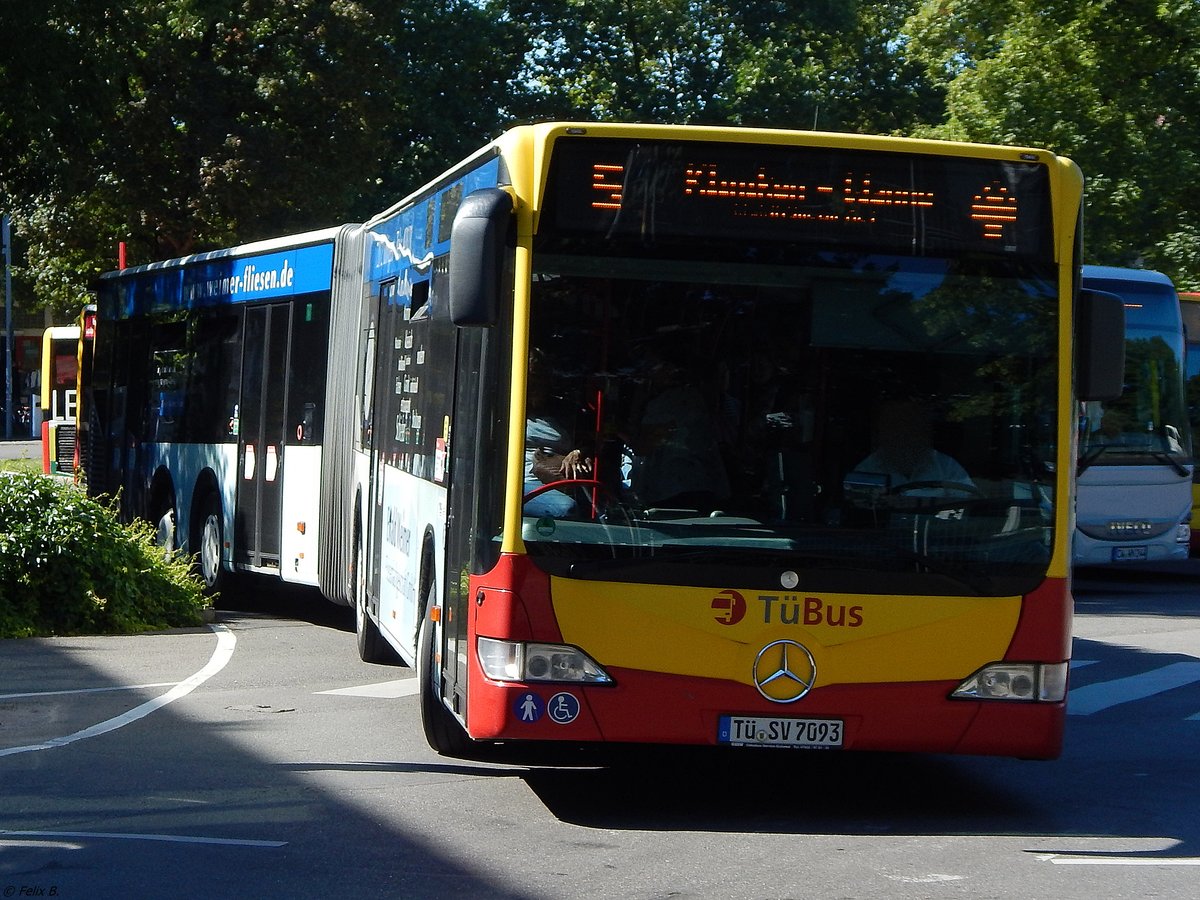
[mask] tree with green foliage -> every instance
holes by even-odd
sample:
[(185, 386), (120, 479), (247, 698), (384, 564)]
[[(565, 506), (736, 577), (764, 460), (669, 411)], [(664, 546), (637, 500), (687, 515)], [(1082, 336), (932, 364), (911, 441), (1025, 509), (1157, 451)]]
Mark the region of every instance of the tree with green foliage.
[(1169, 273), (1181, 289), (1200, 289), (1200, 223), (1190, 186), (1200, 177), (1200, 2), (1143, 0), (927, 0), (905, 27), (914, 55), (923, 60), (931, 78), (945, 86), (947, 115), (928, 132), (941, 137), (997, 143), (1043, 146), (1075, 159), (1087, 177), (1085, 251), (1087, 262), (1117, 265), (1143, 264)]
[(520, 118), (562, 118), (743, 125), (832, 130), (899, 131), (916, 119), (937, 112), (923, 107), (933, 94), (923, 82), (924, 70), (909, 63), (896, 39), (914, 3), (847, 0), (773, 0), (751, 4), (704, 0), (517, 0), (506, 4), (508, 13), (525, 33), (529, 51), (514, 95), (515, 111)]
[(1044, 146), (1077, 159), (1088, 178), (1087, 261), (1123, 264), (1140, 261), (1170, 273), (1181, 287), (1200, 289), (1200, 228), (1187, 187), (1200, 172), (1196, 147), (1200, 120), (1200, 0), (770, 0), (737, 4), (719, 0), (447, 0), (421, 4), (378, 0), (46, 0), (0, 5), (0, 208), (13, 212), (29, 278), (42, 303), (73, 314), (97, 273), (115, 266), (117, 242), (127, 241), (132, 264), (364, 218), (379, 212), (512, 122), (558, 118), (724, 124), (903, 134)]
[(168, 554), (156, 543), (153, 527), (143, 522), (121, 526), (114, 508), (100, 504), (69, 483), (37, 474), (8, 474), (0, 477), (0, 638), (101, 633), (128, 633), (200, 624), (206, 601), (188, 560)]
[(359, 219), (385, 208), (452, 158), (498, 131), (504, 97), (518, 54), (505, 26), (472, 0), (417, 4), (362, 0), (146, 0), (48, 0), (38, 4), (4, 4), (0, 51), (0, 146), (0, 205), (11, 211), (28, 248), (28, 266), (41, 300), (65, 312), (79, 308), (91, 278), (115, 266), (118, 241), (127, 241), (130, 265)]

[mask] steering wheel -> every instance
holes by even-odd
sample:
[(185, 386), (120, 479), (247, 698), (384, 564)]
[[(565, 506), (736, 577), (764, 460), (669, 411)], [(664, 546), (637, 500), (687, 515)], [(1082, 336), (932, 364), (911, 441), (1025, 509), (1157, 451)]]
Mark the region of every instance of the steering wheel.
[[(981, 498), (985, 496), (984, 492), (974, 484), (945, 480), (922, 480), (903, 483), (890, 488), (888, 494), (903, 496), (915, 491), (926, 490), (939, 490), (956, 492), (965, 498)], [(940, 496), (920, 497), (919, 499), (944, 500), (956, 499), (952, 497)]]
[[(556, 489), (566, 494), (563, 488), (582, 488), (586, 495), (585, 507), (591, 506), (590, 518), (596, 518), (599, 514), (598, 504), (595, 499), (587, 489), (598, 489), (607, 496), (613, 496), (613, 490), (602, 482), (594, 478), (567, 478), (545, 483), (534, 489), (525, 493), (522, 498), (522, 506), (538, 496)], [(580, 501), (576, 500), (577, 506)]]

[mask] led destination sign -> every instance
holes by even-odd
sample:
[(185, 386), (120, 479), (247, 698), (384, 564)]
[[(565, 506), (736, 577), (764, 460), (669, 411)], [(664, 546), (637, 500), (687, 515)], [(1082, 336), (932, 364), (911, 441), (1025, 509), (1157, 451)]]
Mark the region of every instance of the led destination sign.
[(871, 248), (923, 254), (948, 251), (1047, 257), (1051, 254), (1049, 189), (1046, 167), (1038, 163), (840, 149), (689, 142), (641, 142), (577, 138), (558, 141), (551, 169), (541, 234), (650, 238), (736, 237)]

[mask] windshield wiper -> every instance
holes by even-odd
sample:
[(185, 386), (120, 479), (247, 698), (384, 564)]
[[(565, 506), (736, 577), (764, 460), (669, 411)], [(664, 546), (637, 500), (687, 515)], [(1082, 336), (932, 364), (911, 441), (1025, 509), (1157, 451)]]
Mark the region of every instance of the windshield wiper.
[(625, 571), (644, 566), (672, 566), (682, 563), (702, 566), (726, 566), (749, 567), (757, 569), (776, 567), (782, 570), (834, 566), (855, 566), (856, 561), (841, 554), (823, 553), (795, 548), (775, 548), (756, 546), (706, 546), (680, 550), (678, 545), (667, 544), (645, 549), (637, 556), (613, 556), (576, 561), (569, 565), (570, 575), (582, 577), (614, 571)]
[[(1189, 473), (1185, 467), (1169, 453), (1147, 447), (1134, 448), (1122, 447), (1120, 448), (1126, 455), (1133, 454), (1142, 454), (1170, 467), (1181, 477), (1187, 477)], [(1112, 445), (1101, 444), (1092, 448), (1079, 459), (1077, 467), (1077, 475), (1080, 475), (1093, 465), (1100, 456), (1113, 449)]]
[[(581, 577), (595, 573), (669, 563), (703, 561), (717, 564), (745, 564), (751, 557), (756, 565), (762, 565), (762, 557), (753, 552), (764, 548), (724, 548), (708, 546), (683, 551), (671, 549), (671, 545), (659, 545), (652, 547), (638, 548), (638, 555), (597, 558), (573, 562), (570, 566), (570, 574)], [(768, 553), (779, 553), (768, 549)]]
[(975, 595), (984, 596), (991, 593), (992, 578), (982, 575), (969, 577), (947, 566), (928, 554), (917, 551), (912, 551), (905, 554), (906, 559), (919, 565), (925, 572), (942, 577), (962, 587), (966, 588)]
[(1187, 477), (1189, 474), (1187, 470), (1181, 463), (1168, 453), (1158, 450), (1153, 450), (1149, 452), (1155, 459), (1169, 466), (1181, 477)]
[(1110, 449), (1108, 444), (1100, 444), (1087, 451), (1079, 460), (1077, 466), (1077, 475), (1081, 475), (1102, 455)]
[[(762, 548), (723, 548), (708, 547), (680, 552), (660, 552), (632, 557), (610, 557), (572, 562), (569, 567), (570, 576), (580, 578), (600, 577), (641, 567), (671, 565), (702, 560), (707, 564), (752, 566), (758, 568), (771, 565), (805, 571), (810, 575), (817, 570), (824, 572), (861, 570), (868, 560), (837, 554), (825, 554), (797, 551), (785, 554)], [(983, 575), (967, 575), (927, 554), (914, 551), (906, 551), (892, 558), (893, 566), (868, 564), (865, 568), (878, 573), (895, 572), (894, 562), (914, 564), (923, 574), (943, 578), (971, 596), (986, 596), (993, 590), (991, 577)]]

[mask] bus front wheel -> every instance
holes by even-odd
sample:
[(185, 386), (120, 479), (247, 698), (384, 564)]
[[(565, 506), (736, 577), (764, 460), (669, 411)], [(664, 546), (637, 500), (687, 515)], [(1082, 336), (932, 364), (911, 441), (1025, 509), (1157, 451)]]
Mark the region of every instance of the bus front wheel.
[(431, 583), (418, 633), (417, 650), (417, 669), (422, 725), (429, 746), (440, 755), (457, 758), (472, 758), (478, 756), (478, 749), (442, 701), (434, 680), (435, 668), (438, 664), (435, 644), (436, 626), (429, 614), (435, 602), (435, 589)]

